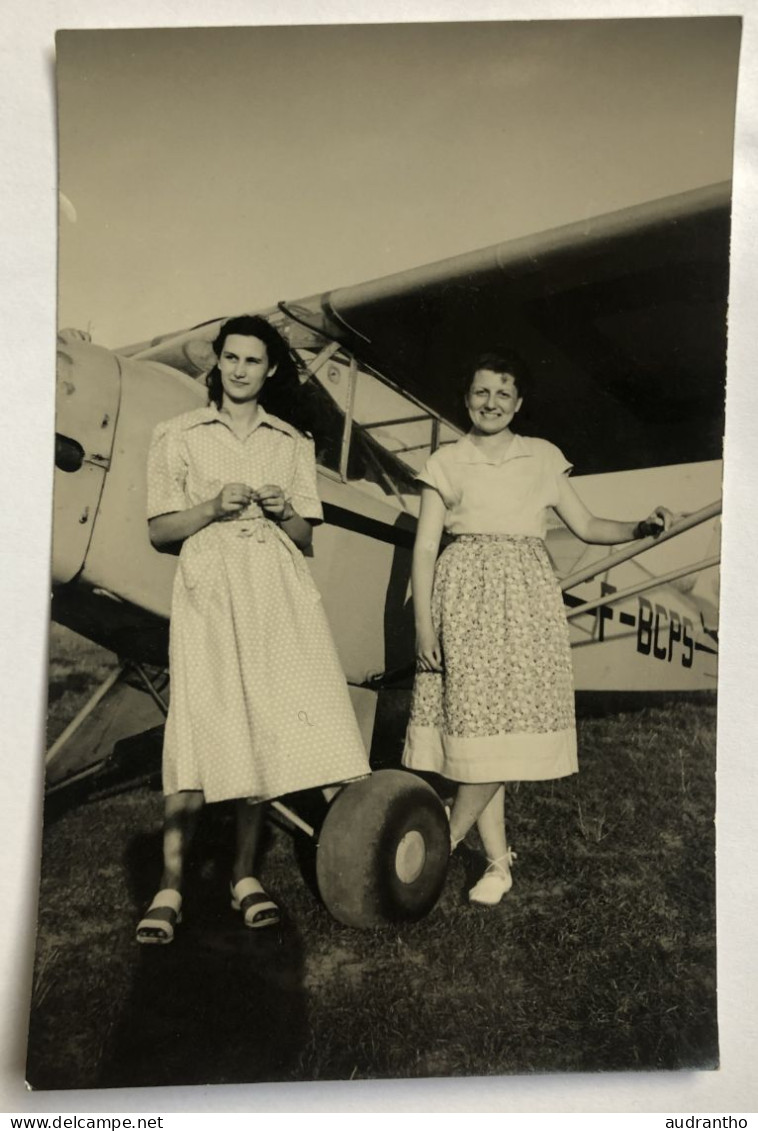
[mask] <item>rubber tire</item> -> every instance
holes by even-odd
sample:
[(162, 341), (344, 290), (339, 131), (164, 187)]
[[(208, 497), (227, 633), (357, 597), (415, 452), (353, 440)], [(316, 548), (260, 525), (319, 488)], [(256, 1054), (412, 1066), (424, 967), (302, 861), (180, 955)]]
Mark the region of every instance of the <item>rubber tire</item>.
[[(320, 832), (316, 860), (318, 887), (325, 905), (334, 917), (347, 926), (365, 928), (421, 919), (434, 907), (444, 884), (449, 856), (449, 825), (443, 806), (434, 790), (414, 774), (400, 770), (378, 770), (368, 778), (346, 785), (331, 803)], [(396, 866), (398, 845), (410, 833), (415, 851), (423, 844), (423, 852), (413, 858), (420, 868), (409, 880), (400, 879)]]

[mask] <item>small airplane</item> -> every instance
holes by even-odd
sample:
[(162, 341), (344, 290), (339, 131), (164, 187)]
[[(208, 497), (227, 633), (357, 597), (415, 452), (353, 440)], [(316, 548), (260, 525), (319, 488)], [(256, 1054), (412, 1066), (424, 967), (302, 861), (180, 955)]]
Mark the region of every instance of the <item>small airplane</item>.
[[(579, 542), (556, 518), (546, 540), (564, 591), (571, 631), (578, 691), (693, 691), (716, 687), (720, 489), (725, 377), (730, 185), (722, 183), (394, 275), (259, 311), (280, 329), (299, 358), (325, 437), (317, 452), (325, 523), (315, 530), (312, 571), (322, 595), (368, 750), (382, 743), (375, 719), (380, 691), (408, 685), (413, 673), (413, 621), (408, 582), (419, 492), (414, 476), (432, 450), (457, 439), (465, 428), (458, 379), (467, 359), (494, 341), (505, 342), (531, 362), (536, 385), (520, 429), (555, 441), (575, 464), (574, 485), (594, 511), (636, 518), (661, 501), (682, 514), (668, 532), (611, 551)], [(204, 376), (214, 363), (211, 346), (222, 318), (111, 352), (74, 330), (59, 334), (53, 544), (53, 619), (114, 652), (121, 661), (47, 753), (47, 787), (51, 793), (102, 773), (118, 743), (160, 725), (167, 709), (168, 620), (175, 559), (151, 548), (145, 517), (145, 465), (153, 425), (205, 401)], [(273, 803), (277, 813), (318, 841), (317, 868), (321, 895), (334, 916), (356, 927), (426, 914), (440, 893), (448, 853), (445, 813), (432, 787), (406, 771), (383, 770), (338, 792), (318, 830), (281, 801)]]

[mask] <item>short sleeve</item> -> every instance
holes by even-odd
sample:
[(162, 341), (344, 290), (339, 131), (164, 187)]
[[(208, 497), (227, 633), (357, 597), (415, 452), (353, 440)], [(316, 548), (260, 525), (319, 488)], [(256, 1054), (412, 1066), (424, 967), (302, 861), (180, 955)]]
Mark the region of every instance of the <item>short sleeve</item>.
[(179, 435), (169, 421), (158, 424), (154, 430), (149, 449), (147, 471), (147, 518), (186, 509), (187, 503), (185, 488), (187, 465)]
[(416, 477), (420, 482), (435, 489), (439, 493), (448, 509), (453, 507), (457, 503), (456, 493), (444, 466), (437, 453), (434, 453)]
[(570, 473), (573, 468), (573, 464), (567, 459), (560, 449), (554, 445), (550, 445), (553, 468), (553, 473), (558, 477)]
[(554, 506), (558, 503), (561, 480), (571, 472), (573, 465), (565, 456), (559, 448), (552, 444), (547, 444), (545, 452), (546, 473), (545, 474), (546, 484), (549, 494), (549, 500), (548, 505)]
[(298, 514), (307, 519), (319, 522), (323, 521), (323, 512), (318, 493), (315, 448), (312, 440), (304, 437), (298, 437), (294, 472), (290, 492), (291, 503)]

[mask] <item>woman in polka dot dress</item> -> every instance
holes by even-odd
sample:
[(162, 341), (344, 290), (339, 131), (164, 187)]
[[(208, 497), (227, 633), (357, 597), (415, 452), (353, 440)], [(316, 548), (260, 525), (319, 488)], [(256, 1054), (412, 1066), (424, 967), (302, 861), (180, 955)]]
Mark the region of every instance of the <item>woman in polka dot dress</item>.
[[(423, 485), (412, 576), (417, 642), (417, 672), (402, 762), (411, 769), (436, 772), (459, 785), (449, 819), (452, 850), (476, 822), (488, 859), (487, 870), (468, 895), (473, 904), (496, 905), (511, 886), (511, 852), (506, 843), (503, 782), (558, 779), (577, 771), (573, 684), (568, 630), (562, 598), (544, 545), (548, 511), (553, 508), (573, 533), (586, 542), (605, 544), (625, 542), (668, 527), (672, 514), (660, 506), (643, 523), (619, 522), (590, 514), (567, 479), (572, 466), (557, 447), (544, 440), (514, 434), (509, 426), (520, 409), (528, 375), (522, 362), (512, 354), (483, 354), (470, 368), (464, 398), (473, 429), (463, 439), (434, 453), (418, 477)], [(443, 528), (454, 540), (437, 558)]]
[[(255, 876), (255, 861), (266, 801), (294, 791), (344, 782), (369, 773), (369, 766), (331, 634), (303, 554), (311, 547), (312, 525), (323, 518), (317, 493), (314, 445), (303, 430), (297, 369), (285, 341), (264, 318), (244, 316), (226, 321), (213, 345), (218, 362), (208, 376), (209, 403), (156, 426), (148, 461), (148, 516), (151, 541), (159, 550), (182, 544), (173, 590), (170, 634), (171, 700), (164, 736), (163, 779), (165, 797), (164, 864), (161, 888), (136, 930), (139, 943), (169, 943), (181, 916), (183, 868), (197, 816), (203, 802), (237, 799), (237, 845), (231, 880), (232, 905), (248, 928), (278, 923), (280, 913)], [(290, 423), (265, 409), (272, 404), (289, 416)]]

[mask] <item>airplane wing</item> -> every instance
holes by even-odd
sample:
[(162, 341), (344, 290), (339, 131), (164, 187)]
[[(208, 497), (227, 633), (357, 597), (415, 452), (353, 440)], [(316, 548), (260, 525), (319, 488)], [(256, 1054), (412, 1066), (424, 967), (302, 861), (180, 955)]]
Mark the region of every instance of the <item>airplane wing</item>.
[[(468, 359), (497, 344), (517, 350), (530, 364), (536, 381), (517, 425), (524, 432), (549, 438), (565, 451), (579, 475), (720, 459), (723, 436), (731, 185), (725, 182), (514, 240), (408, 271), (299, 300), (282, 302), (270, 313), (295, 346), (333, 340), (450, 423), (465, 427), (460, 380)], [(160, 361), (196, 376), (212, 365), (211, 345), (221, 318), (192, 329), (118, 351), (129, 356)]]
[(468, 359), (492, 345), (507, 345), (528, 360), (536, 381), (517, 427), (532, 434), (546, 436), (565, 450), (579, 474), (718, 459), (722, 450), (731, 187), (727, 182), (502, 244), (405, 273), (332, 291), (296, 304), (282, 304), (291, 318), (326, 332), (447, 419), (464, 423), (459, 379)]

